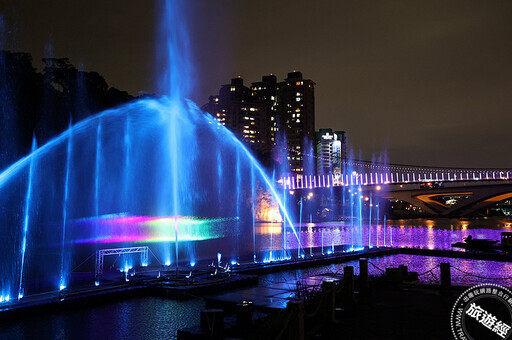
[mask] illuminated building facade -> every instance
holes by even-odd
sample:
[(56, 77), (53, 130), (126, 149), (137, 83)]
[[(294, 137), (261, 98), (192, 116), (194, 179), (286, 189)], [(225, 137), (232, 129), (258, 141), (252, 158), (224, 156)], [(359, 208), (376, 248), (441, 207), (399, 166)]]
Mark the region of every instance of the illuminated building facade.
[(304, 170), (304, 161), (305, 145), (313, 143), (315, 136), (315, 115), (314, 82), (308, 79), (304, 79), (301, 72), (290, 72), (285, 80), (278, 85), (278, 110), (281, 124), (284, 128), (288, 146), (288, 153), (289, 165), (292, 172), (302, 174)]
[(202, 109), (209, 113), (230, 130), (234, 132), (236, 136), (253, 150), (262, 154), (267, 154), (271, 148), (268, 124), (269, 119), (268, 108), (266, 104), (262, 102), (253, 100), (250, 89), (243, 84), (243, 79), (239, 77), (232, 79), (231, 84), (222, 85), (218, 96), (210, 96), (208, 104), (204, 105)]
[(343, 166), (342, 165), (343, 160), (346, 160), (346, 133), (343, 131), (337, 131), (333, 132), (332, 129), (321, 129), (316, 132), (316, 144), (317, 166), (317, 175), (330, 175), (341, 176)]

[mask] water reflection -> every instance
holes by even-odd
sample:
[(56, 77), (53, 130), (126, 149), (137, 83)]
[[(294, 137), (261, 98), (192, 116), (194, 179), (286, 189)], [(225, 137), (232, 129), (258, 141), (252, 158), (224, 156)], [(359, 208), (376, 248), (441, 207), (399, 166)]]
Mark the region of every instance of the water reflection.
[[(461, 259), (457, 258), (431, 257), (427, 256), (405, 255), (390, 255), (370, 259), (369, 274), (373, 276), (381, 275), (386, 267), (396, 267), (399, 265), (406, 265), (409, 271), (414, 271), (420, 274), (419, 278), (422, 283), (427, 284), (439, 284), (440, 276), (439, 264), (444, 262), (448, 263), (452, 266), (451, 275), (453, 285), (470, 286), (482, 283), (494, 283), (506, 286), (512, 286), (512, 263), (506, 262)], [(354, 266), (354, 275), (359, 275), (359, 262), (355, 260), (342, 263), (298, 270), (293, 270), (265, 275), (260, 277), (260, 281), (264, 284), (273, 283), (294, 283), (307, 277), (320, 275), (328, 273), (333, 273), (342, 274), (344, 266)]]
[[(471, 219), (456, 219), (441, 218), (435, 219), (387, 220), (386, 226), (378, 224), (371, 227), (367, 224), (352, 223), (352, 221), (338, 221), (332, 222), (310, 223), (299, 233), (302, 247), (329, 247), (333, 245), (375, 246), (392, 245), (398, 247), (418, 247), (430, 249), (454, 249), (451, 244), (462, 240), (470, 234), (475, 238), (483, 238), (499, 240), (502, 231), (509, 231), (512, 227), (512, 220), (501, 218)], [(291, 237), (291, 230), (282, 228), (282, 223), (258, 223), (259, 251), (279, 250), (283, 240), (283, 233), (285, 229), (288, 235), (286, 239), (287, 249), (296, 249), (299, 245), (298, 239)]]
[(200, 310), (205, 306), (203, 300), (198, 299), (179, 301), (153, 297), (131, 299), (119, 302), (58, 313), (50, 313), (36, 317), (28, 317), (2, 325), (0, 329), (0, 339), (36, 339), (41, 337), (51, 339), (166, 339), (175, 338), (178, 329), (199, 325)]

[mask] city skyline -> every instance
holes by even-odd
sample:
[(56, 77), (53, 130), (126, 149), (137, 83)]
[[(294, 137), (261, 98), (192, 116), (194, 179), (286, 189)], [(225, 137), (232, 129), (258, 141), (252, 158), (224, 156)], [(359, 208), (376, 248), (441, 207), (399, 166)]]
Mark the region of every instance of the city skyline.
[[(325, 4), (285, 1), (275, 4), (268, 2), (249, 3), (197, 1), (189, 5), (188, 21), (196, 78), (193, 100), (200, 106), (224, 83), (239, 75), (245, 79), (257, 80), (263, 74), (274, 74), (283, 79), (288, 71), (299, 70), (316, 82), (316, 129), (327, 128), (346, 131), (356, 158), (370, 159), (386, 152), (391, 163), (470, 167), (509, 167), (512, 154), (508, 131), (511, 121), (512, 102), (506, 97), (512, 87), (512, 47), (508, 41), (512, 28), (508, 21), (512, 5), (506, 2), (487, 4), (472, 2), (406, 2), (373, 4), (338, 2)], [(4, 48), (32, 53), (36, 65), (49, 49), (57, 57), (69, 57), (74, 64), (84, 63), (85, 69), (99, 72), (114, 86), (131, 93), (156, 91), (153, 62), (155, 53), (156, 10), (153, 4), (141, 5), (135, 1), (107, 4), (97, 1), (68, 4), (51, 1), (46, 4), (13, 3), (0, 6), (0, 12), (4, 19)]]

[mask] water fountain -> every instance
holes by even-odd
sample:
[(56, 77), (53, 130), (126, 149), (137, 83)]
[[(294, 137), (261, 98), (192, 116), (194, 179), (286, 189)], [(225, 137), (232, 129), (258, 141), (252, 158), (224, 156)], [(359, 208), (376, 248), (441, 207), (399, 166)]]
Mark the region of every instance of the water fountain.
[[(334, 241), (334, 229), (326, 230), (326, 241), (322, 227), (320, 244), (314, 244), (311, 227), (324, 194), (319, 194), (318, 205), (312, 192), (306, 191), (297, 196), (283, 187), (282, 193), (275, 188), (275, 170), (278, 178), (289, 172), (286, 148), (282, 147), (280, 167), (274, 170), (271, 178), (246, 147), (225, 127), (186, 98), (192, 89), (190, 79), (187, 31), (179, 17), (181, 2), (167, 1), (162, 8), (161, 47), (159, 64), (163, 72), (160, 81), (163, 96), (138, 100), (124, 106), (105, 111), (78, 122), (71, 122), (67, 130), (40, 147), (34, 137), (32, 152), (0, 172), (1, 233), (7, 238), (0, 246), (0, 293), (2, 297), (23, 296), (43, 292), (65, 290), (78, 282), (74, 270), (98, 250), (148, 246), (152, 257), (143, 261), (131, 250), (115, 259), (105, 259), (105, 265), (121, 269), (127, 278), (129, 270), (138, 266), (161, 265), (163, 271), (187, 269), (187, 274), (199, 261), (216, 259), (219, 267), (222, 253), (226, 263), (234, 265), (242, 261), (261, 262), (306, 257), (301, 239), (303, 218), (308, 219), (309, 257), (314, 255), (314, 247), (321, 246), (321, 253), (332, 254), (343, 241), (353, 249), (359, 249), (363, 244), (363, 199), (361, 174), (351, 165), (346, 166), (335, 180), (346, 185), (336, 190), (329, 175), (325, 192), (330, 198), (323, 204), (331, 208), (331, 216), (347, 217), (343, 224), (350, 227), (351, 238), (343, 240), (339, 237)], [(270, 250), (263, 253), (260, 249), (268, 246), (258, 244), (257, 227), (262, 192), (270, 197), (269, 205), (275, 207), (282, 222), (280, 234), (274, 234), (274, 220), (270, 220)], [(314, 163), (310, 157), (305, 168), (314, 174)], [(312, 188), (314, 175), (302, 179)], [(371, 245), (371, 209), (367, 243)], [(277, 136), (278, 144), (286, 146), (285, 136)], [(311, 144), (304, 147), (308, 155), (313, 155), (313, 148)], [(295, 225), (292, 216), (298, 216), (299, 224)], [(92, 271), (93, 263), (87, 263), (85, 267)]]
[[(186, 30), (177, 19), (180, 3), (168, 1), (163, 7), (162, 34), (166, 71), (161, 79), (162, 87), (169, 95), (158, 98), (139, 100), (124, 106), (102, 112), (69, 126), (63, 133), (38, 148), (34, 139), (32, 152), (0, 172), (1, 233), (7, 237), (0, 246), (0, 295), (11, 297), (65, 289), (74, 285), (73, 269), (92, 253), (100, 249), (148, 244), (156, 262), (178, 269), (182, 266), (193, 266), (198, 260), (215, 258), (222, 253), (234, 263), (250, 254), (253, 261), (261, 261), (256, 242), (255, 221), (259, 191), (268, 192), (279, 211), (292, 237), (299, 238), (285, 205), (266, 172), (239, 140), (213, 118), (186, 99), (190, 84), (182, 80), (189, 79)], [(127, 273), (129, 268), (148, 264), (138, 263), (137, 257), (126, 254), (119, 265)]]

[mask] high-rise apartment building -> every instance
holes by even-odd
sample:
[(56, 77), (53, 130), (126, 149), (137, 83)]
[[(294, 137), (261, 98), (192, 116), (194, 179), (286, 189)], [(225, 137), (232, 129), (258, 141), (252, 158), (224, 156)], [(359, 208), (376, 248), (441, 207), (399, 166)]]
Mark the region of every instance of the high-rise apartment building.
[(306, 154), (306, 145), (312, 145), (315, 137), (315, 112), (314, 89), (315, 84), (312, 80), (304, 79), (301, 72), (288, 73), (288, 77), (282, 82), (278, 84), (278, 116), (281, 123), (280, 125), (284, 130), (286, 136), (289, 152), (289, 163), (291, 171), (301, 174), (304, 170), (305, 157), (313, 157), (310, 155)]
[(314, 87), (315, 83), (311, 80), (304, 79), (301, 72), (291, 72), (284, 81), (278, 83), (276, 75), (263, 76), (261, 81), (252, 83), (250, 88), (245, 86), (242, 78), (233, 78), (230, 84), (222, 85), (218, 95), (209, 97), (209, 102), (201, 108), (211, 114), (251, 148), (261, 155), (268, 155), (276, 145), (276, 141), (280, 133), (285, 135), (287, 145), (283, 146), (286, 150), (289, 168), (293, 172), (300, 173), (304, 172), (304, 153), (305, 145), (313, 145), (315, 137), (314, 122), (315, 118)]
[(271, 147), (269, 140), (268, 115), (268, 108), (265, 103), (253, 100), (251, 96), (251, 90), (243, 84), (243, 80), (241, 77), (232, 79), (231, 83), (226, 85), (222, 85), (218, 96), (209, 96), (209, 102), (202, 107), (203, 110), (211, 114), (220, 122), (233, 132), (239, 139), (245, 143), (252, 149), (260, 153), (265, 154), (269, 152)]

